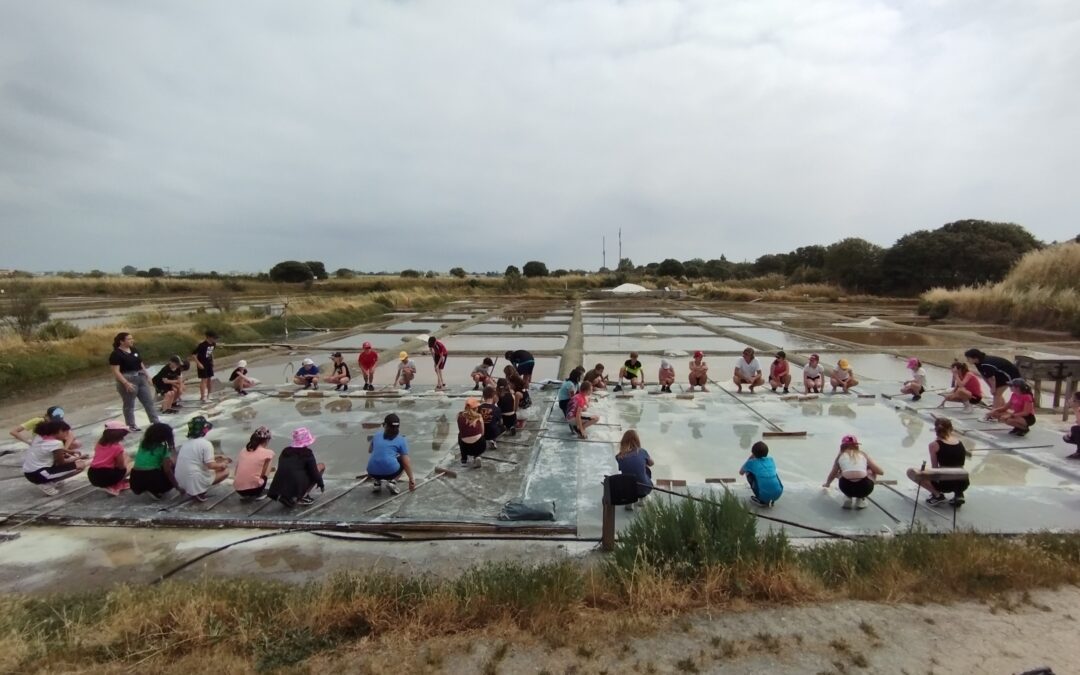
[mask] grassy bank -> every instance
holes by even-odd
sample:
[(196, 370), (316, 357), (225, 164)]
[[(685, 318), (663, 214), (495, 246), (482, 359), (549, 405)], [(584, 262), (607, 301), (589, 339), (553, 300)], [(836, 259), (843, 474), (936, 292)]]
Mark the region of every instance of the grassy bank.
[(939, 288), (930, 290), (922, 296), (921, 310), (935, 317), (954, 316), (973, 320), (1006, 323), (1028, 327), (1070, 331), (1080, 337), (1080, 244), (1071, 242), (1028, 253), (1017, 264), (1004, 280), (996, 284), (951, 290)]
[(324, 580), (296, 586), (255, 580), (210, 579), (147, 586), (134, 584), (96, 592), (32, 598), (13, 596), (4, 598), (0, 622), (0, 671), (15, 672), (134, 668), (172, 672), (271, 670), (302, 665), (357, 648), (376, 662), (399, 658), (403, 646), (451, 635), (539, 638), (559, 647), (656, 628), (673, 617), (696, 610), (852, 598), (891, 602), (926, 601), (929, 591), (937, 601), (1004, 598), (1006, 592), (1080, 582), (1080, 535), (1035, 535), (1013, 540), (965, 533), (942, 537), (919, 534), (860, 542), (842, 542), (795, 550), (781, 535), (756, 536), (754, 518), (730, 497), (710, 504), (653, 501), (621, 535), (617, 551), (599, 565), (570, 562), (532, 566), (487, 563), (452, 579), (417, 578), (383, 573), (339, 573)]
[[(134, 332), (140, 350), (146, 363), (165, 361), (172, 354), (188, 355), (207, 330), (214, 330), (222, 337), (221, 354), (228, 355), (228, 343), (259, 342), (278, 337), (284, 332), (284, 320), (279, 317), (270, 318), (249, 312), (232, 312), (219, 314), (198, 313), (182, 316), (171, 316), (166, 313), (133, 316), (115, 325), (86, 331), (76, 337), (62, 340), (25, 342), (9, 333), (0, 345), (0, 399), (39, 388), (44, 383), (64, 382), (72, 378), (97, 373), (105, 375), (113, 338), (118, 331)], [(432, 292), (389, 291), (353, 300), (315, 296), (302, 297), (291, 302), (289, 325), (294, 330), (308, 327), (341, 329), (376, 320), (391, 310), (427, 310), (445, 303), (450, 297)]]

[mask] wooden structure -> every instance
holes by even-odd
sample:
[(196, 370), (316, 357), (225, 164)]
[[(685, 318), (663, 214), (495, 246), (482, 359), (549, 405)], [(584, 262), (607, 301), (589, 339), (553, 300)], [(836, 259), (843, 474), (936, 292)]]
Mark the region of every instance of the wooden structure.
[[(1032, 381), (1036, 407), (1040, 407), (1041, 389), (1042, 381), (1049, 380), (1054, 382), (1054, 393), (1053, 408), (1064, 405), (1063, 420), (1068, 420), (1069, 402), (1077, 390), (1080, 379), (1080, 358), (1053, 358), (1043, 359), (1020, 355), (1015, 357), (1015, 363), (1022, 376), (1026, 379)], [(1064, 401), (1062, 401), (1062, 391), (1064, 383)]]

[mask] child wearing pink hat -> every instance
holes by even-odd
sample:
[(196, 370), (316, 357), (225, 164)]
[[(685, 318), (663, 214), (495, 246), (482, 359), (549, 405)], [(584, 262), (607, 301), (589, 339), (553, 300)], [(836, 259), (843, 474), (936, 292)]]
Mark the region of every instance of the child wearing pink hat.
[(907, 367), (911, 374), (911, 378), (904, 383), (901, 388), (901, 394), (912, 395), (911, 401), (919, 401), (926, 388), (926, 372), (918, 358), (913, 357), (908, 359), (907, 363)]
[(690, 391), (693, 392), (695, 387), (700, 386), (703, 393), (708, 391), (706, 387), (708, 372), (708, 365), (703, 359), (704, 355), (702, 351), (696, 351), (692, 359), (689, 363), (689, 379)]
[(129, 432), (126, 423), (115, 420), (111, 420), (105, 423), (103, 432), (93, 451), (93, 456), (87, 474), (90, 483), (113, 496), (118, 496), (121, 491), (130, 488), (127, 478), (130, 468), (130, 464), (127, 459), (122, 442)]
[(877, 477), (883, 475), (884, 471), (861, 449), (858, 439), (852, 435), (847, 435), (842, 438), (839, 451), (823, 487), (829, 489), (833, 480), (839, 479), (838, 486), (845, 498), (843, 509), (866, 509), (866, 500), (874, 490)]
[(316, 439), (305, 426), (292, 431), (292, 444), (283, 450), (280, 456), (277, 469), (268, 491), (269, 498), (276, 500), (289, 508), (299, 505), (311, 505), (315, 499), (309, 494), (316, 485), (321, 491), (325, 491), (323, 476), (325, 465), (317, 462), (312, 447)]

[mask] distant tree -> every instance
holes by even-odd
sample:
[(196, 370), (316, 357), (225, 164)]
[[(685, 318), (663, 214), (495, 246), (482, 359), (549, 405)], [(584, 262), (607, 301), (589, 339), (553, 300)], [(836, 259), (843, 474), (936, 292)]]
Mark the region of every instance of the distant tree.
[(121, 271), (124, 276), (133, 276), (137, 273), (138, 269), (134, 266), (128, 265), (123, 266)]
[(623, 272), (631, 272), (635, 270), (635, 266), (630, 258), (621, 258), (617, 266), (616, 271)]
[(528, 278), (541, 277), (545, 277), (549, 275), (549, 273), (545, 263), (538, 261), (529, 261), (523, 266), (522, 271), (523, 275)]
[(517, 267), (513, 265), (509, 265), (504, 272), (504, 276), (508, 277), (511, 276), (521, 276), (521, 271)]
[(878, 292), (882, 278), (881, 263), (884, 249), (861, 238), (847, 238), (829, 246), (826, 250), (825, 263), (825, 272), (828, 279), (851, 291), (862, 292)]
[(147, 270), (147, 276), (151, 278), (160, 278), (165, 276), (165, 270), (159, 267), (152, 267)]
[(705, 261), (700, 259), (691, 259), (683, 263), (684, 275), (688, 278), (695, 279), (703, 277), (705, 272)]
[(400, 272), (400, 276), (404, 278), (419, 278), (423, 275), (417, 270), (413, 269), (405, 269)]
[(787, 262), (787, 254), (766, 254), (759, 257), (753, 264), (753, 271), (755, 275), (760, 276), (771, 274), (786, 274)]
[(1041, 247), (1040, 242), (1019, 224), (966, 220), (947, 224), (933, 231), (920, 230), (901, 237), (882, 257), (883, 291), (902, 294), (917, 294), (936, 286), (954, 287), (1000, 281), (1024, 253)]
[(520, 271), (516, 266), (511, 265), (506, 268), (504, 275), (504, 284), (507, 290), (512, 291), (518, 291), (525, 287), (525, 280)]
[(334, 273), (335, 278), (342, 279), (350, 279), (355, 278), (356, 274), (353, 270), (346, 268), (338, 268)]
[(49, 321), (50, 314), (40, 293), (30, 290), (17, 290), (13, 295), (8, 304), (4, 321), (25, 340), (31, 340), (37, 327)]
[(684, 276), (684, 272), (685, 272), (683, 263), (675, 259), (670, 258), (662, 261), (657, 268), (656, 273), (663, 276), (680, 277)]
[(89, 272), (87, 276), (94, 278), (101, 278), (106, 276), (106, 274), (103, 270), (94, 269)]
[(645, 273), (651, 276), (655, 276), (657, 274), (657, 270), (660, 264), (655, 262), (650, 262), (644, 266)]
[(597, 270), (598, 275), (599, 274), (610, 274), (611, 270), (607, 267), (603, 266)]
[(463, 268), (459, 267), (454, 267), (449, 270), (450, 275), (456, 278), (464, 278), (467, 276), (467, 272)]
[(561, 268), (555, 270), (551, 272), (551, 276), (556, 277), (561, 277), (569, 275), (569, 271)]
[(784, 272), (790, 275), (794, 273), (796, 269), (801, 267), (817, 269), (823, 269), (825, 264), (825, 259), (826, 247), (818, 245), (812, 245), (798, 248), (786, 255), (786, 268)]
[(704, 276), (710, 279), (721, 281), (729, 279), (733, 277), (732, 265), (722, 255), (721, 259), (711, 259), (705, 263), (703, 270)]
[(141, 278), (149, 278), (149, 272), (146, 270), (138, 270), (135, 274), (136, 277)]
[(311, 271), (315, 279), (321, 280), (325, 280), (329, 278), (327, 271), (323, 262), (317, 261), (304, 261)]
[(269, 276), (272, 281), (287, 283), (303, 283), (313, 279), (314, 275), (310, 267), (305, 263), (293, 260), (280, 262), (272, 267), (269, 272)]
[(438, 276), (436, 272), (432, 270), (430, 270), (426, 272), (425, 277), (426, 278), (432, 279), (437, 277)]

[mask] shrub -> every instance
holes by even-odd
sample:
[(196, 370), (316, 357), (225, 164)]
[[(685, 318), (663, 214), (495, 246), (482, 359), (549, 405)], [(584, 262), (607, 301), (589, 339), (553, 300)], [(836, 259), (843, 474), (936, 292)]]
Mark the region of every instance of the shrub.
[(400, 272), (400, 276), (403, 278), (420, 278), (421, 274), (418, 270), (412, 269), (405, 269)]
[(951, 309), (951, 305), (948, 300), (942, 300), (932, 304), (929, 310), (928, 315), (931, 320), (936, 321), (941, 320), (947, 317)]
[(53, 320), (48, 322), (39, 328), (36, 333), (36, 339), (46, 341), (56, 341), (70, 339), (77, 337), (82, 334), (82, 330), (73, 324), (63, 320)]
[(233, 294), (224, 288), (210, 290), (207, 294), (208, 300), (211, 306), (221, 312), (230, 312), (233, 308)]
[(292, 283), (301, 283), (313, 279), (315, 275), (310, 267), (306, 264), (299, 261), (291, 260), (278, 263), (271, 268), (269, 272), (270, 279), (275, 282)]

